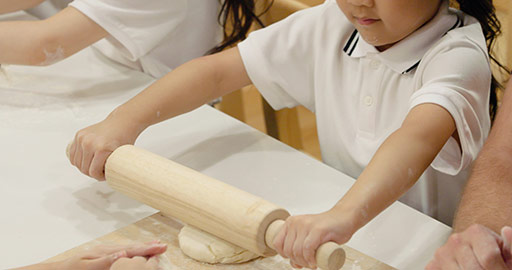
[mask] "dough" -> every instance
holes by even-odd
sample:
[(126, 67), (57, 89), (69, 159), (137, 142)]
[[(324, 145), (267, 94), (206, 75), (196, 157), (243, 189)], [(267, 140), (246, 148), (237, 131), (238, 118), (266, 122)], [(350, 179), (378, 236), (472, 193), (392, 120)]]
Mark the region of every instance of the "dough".
[(185, 225), (181, 230), (178, 236), (180, 248), (187, 256), (199, 261), (213, 264), (218, 263), (226, 264), (229, 263), (244, 263), (260, 256), (217, 237), (191, 226)]

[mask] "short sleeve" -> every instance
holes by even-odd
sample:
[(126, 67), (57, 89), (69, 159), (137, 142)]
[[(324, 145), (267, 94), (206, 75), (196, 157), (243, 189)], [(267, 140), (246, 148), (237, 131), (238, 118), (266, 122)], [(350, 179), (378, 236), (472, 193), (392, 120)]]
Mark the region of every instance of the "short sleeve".
[(300, 11), (293, 14), (283, 20), (258, 31), (251, 33), (249, 37), (238, 45), (239, 50), (246, 70), (252, 82), (273, 108), (278, 109), (303, 105), (312, 110), (314, 105), (314, 89), (313, 84), (315, 49), (315, 44), (312, 40), (318, 39), (315, 30), (318, 26), (317, 22), (325, 8), (326, 4)]
[(86, 15), (107, 31), (114, 40), (113, 43), (120, 44), (124, 47), (123, 53), (127, 59), (134, 61), (146, 54), (154, 48), (174, 30), (185, 19), (187, 7), (187, 0), (177, 0), (171, 1), (157, 0), (151, 1), (129, 0), (103, 0), (99, 1), (79, 0), (75, 0), (70, 5)]
[(452, 136), (445, 145), (432, 164), (433, 168), (445, 174), (455, 175), (470, 165), (476, 158), (488, 134), (490, 128), (489, 107), (489, 100), (491, 80), (491, 73), (487, 53), (480, 45), (466, 38), (459, 38), (444, 37), (449, 41), (445, 40), (425, 57), (417, 71), (421, 73), (422, 87), (412, 95), (410, 102), (410, 109), (420, 104), (429, 103), (437, 104), (447, 110), (454, 119), (460, 142), (460, 147)]

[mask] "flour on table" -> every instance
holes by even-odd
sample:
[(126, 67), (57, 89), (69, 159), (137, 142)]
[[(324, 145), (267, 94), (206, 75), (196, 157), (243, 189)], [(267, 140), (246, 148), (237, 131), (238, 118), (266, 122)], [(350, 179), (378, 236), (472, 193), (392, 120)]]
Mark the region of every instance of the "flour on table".
[(178, 237), (181, 250), (188, 256), (199, 261), (213, 264), (218, 263), (226, 264), (229, 263), (244, 263), (260, 256), (244, 249), (203, 231), (188, 225), (186, 225), (181, 230)]
[(173, 266), (168, 258), (164, 253), (157, 258), (159, 259), (158, 270), (172, 270), (174, 269)]
[(7, 72), (5, 68), (6, 65), (0, 65), (0, 80), (5, 80), (8, 86), (9, 85), (11, 84), (12, 80), (10, 76)]

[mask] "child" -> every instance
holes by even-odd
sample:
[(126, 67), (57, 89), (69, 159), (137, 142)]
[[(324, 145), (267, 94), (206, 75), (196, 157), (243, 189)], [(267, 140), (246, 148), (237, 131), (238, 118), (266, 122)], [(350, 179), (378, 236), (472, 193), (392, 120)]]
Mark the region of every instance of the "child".
[[(49, 65), (61, 60), (91, 45), (111, 59), (136, 70), (142, 71), (156, 78), (161, 77), (177, 66), (189, 60), (203, 55), (210, 51), (215, 52), (244, 38), (252, 22), (258, 20), (254, 13), (254, 1), (231, 0), (223, 1), (222, 6), (216, 1), (193, 0), (157, 1), (122, 0), (101, 0), (97, 1), (75, 0), (69, 6), (50, 18), (39, 21), (24, 21), (0, 22), (0, 64), (37, 65)], [(10, 12), (31, 7), (42, 2), (41, 0), (10, 0), (1, 2), (0, 13)], [(217, 46), (222, 39), (222, 29), (217, 22), (218, 17), (225, 27), (227, 13), (234, 15), (233, 19), (239, 22), (229, 34), (223, 43)]]
[(71, 162), (84, 173), (98, 179), (104, 179), (103, 169), (107, 156), (120, 145), (133, 144), (140, 133), (150, 125), (191, 110), (214, 98), (249, 84), (253, 82), (274, 108), (291, 107), (302, 104), (316, 113), (319, 137), (324, 162), (357, 179), (354, 185), (334, 207), (325, 213), (290, 217), (274, 241), (277, 251), (290, 259), (294, 267), (315, 267), (315, 249), (329, 240), (344, 244), (360, 228), (398, 199), (407, 204), (444, 222), (450, 222), (470, 164), (475, 158), (490, 128), (489, 105), (494, 112), (496, 99), (488, 97), (492, 79), (486, 42), (491, 45), (499, 28), (491, 1), (458, 0), (462, 11), (451, 9), (447, 0), (328, 0), (323, 5), (299, 12), (276, 24), (254, 33), (236, 48), (188, 62), (158, 81), (134, 98), (116, 109), (103, 121), (78, 132), (71, 148)]

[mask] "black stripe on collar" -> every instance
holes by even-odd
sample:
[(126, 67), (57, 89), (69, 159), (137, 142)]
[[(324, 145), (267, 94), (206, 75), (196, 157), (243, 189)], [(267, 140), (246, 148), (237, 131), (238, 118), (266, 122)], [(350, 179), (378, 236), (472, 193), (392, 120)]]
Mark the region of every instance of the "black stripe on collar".
[(352, 43), (354, 39), (358, 32), (356, 29), (355, 29), (348, 40), (344, 48), (343, 49), (344, 52), (347, 52), (351, 46)]
[(415, 69), (420, 64), (421, 60), (418, 61), (413, 65), (406, 70), (407, 71), (402, 72), (402, 74), (406, 74)]
[(351, 56), (354, 50), (358, 43), (360, 37), (358, 36), (354, 42), (353, 46), (352, 47), (348, 53), (349, 56)]

